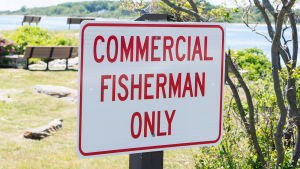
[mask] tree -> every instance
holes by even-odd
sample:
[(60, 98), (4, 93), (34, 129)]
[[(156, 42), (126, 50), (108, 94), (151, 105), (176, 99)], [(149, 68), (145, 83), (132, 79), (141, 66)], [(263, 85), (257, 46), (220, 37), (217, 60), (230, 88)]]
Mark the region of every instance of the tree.
[[(270, 136), (275, 142), (275, 146), (277, 154), (275, 168), (282, 168), (285, 157), (285, 145), (287, 149), (292, 146), (294, 149), (290, 163), (292, 168), (296, 167), (300, 154), (300, 107), (299, 98), (297, 98), (297, 91), (296, 84), (298, 77), (296, 64), (298, 52), (298, 40), (296, 24), (297, 22), (297, 16), (292, 8), (295, 4), (295, 0), (280, 0), (276, 1), (264, 0), (248, 0), (246, 7), (242, 7), (244, 12), (242, 17), (245, 25), (255, 32), (265, 37), (272, 45), (271, 54), (272, 82), (273, 90), (275, 94), (275, 103), (278, 108), (279, 119), (277, 120), (276, 130), (275, 134)], [(252, 143), (262, 168), (269, 168), (270, 160), (269, 156), (262, 151), (263, 146), (258, 139), (255, 121), (255, 110), (253, 101), (254, 99), (246, 82), (235, 66), (230, 53), (226, 54), (226, 66), (225, 79), (229, 85), (239, 113), (239, 117), (245, 128), (247, 134)], [(221, 7), (218, 11), (213, 9), (209, 12), (205, 13), (203, 11), (204, 6), (200, 3), (192, 0), (179, 0), (175, 1), (165, 0), (161, 0), (162, 6), (167, 5), (171, 10), (176, 12), (180, 18), (188, 16), (195, 19), (179, 20), (184, 21), (209, 22), (217, 17), (229, 17), (228, 10)], [(268, 29), (268, 35), (259, 32), (253, 27), (249, 25), (245, 18), (246, 16), (255, 20), (252, 14), (252, 9), (258, 9), (260, 14), (263, 16), (263, 20), (266, 24)], [(247, 107), (243, 106), (241, 99), (241, 94), (237, 89), (237, 85), (233, 82), (232, 78), (237, 79), (246, 97), (246, 101)], [(291, 40), (286, 40), (283, 34), (290, 27), (293, 34)], [(291, 143), (291, 139), (294, 129), (297, 133), (295, 145)], [(136, 4), (131, 1), (125, 5), (132, 7), (137, 6)], [(281, 68), (280, 59), (284, 62), (286, 69)], [(235, 77), (230, 77), (228, 72), (230, 69)], [(291, 50), (287, 45), (290, 41), (293, 46)], [(270, 112), (274, 111), (272, 107), (268, 107)], [(274, 29), (271, 25), (275, 24)], [(245, 115), (248, 114), (249, 118)]]
[(26, 6), (22, 6), (20, 10), (22, 12), (26, 12)]

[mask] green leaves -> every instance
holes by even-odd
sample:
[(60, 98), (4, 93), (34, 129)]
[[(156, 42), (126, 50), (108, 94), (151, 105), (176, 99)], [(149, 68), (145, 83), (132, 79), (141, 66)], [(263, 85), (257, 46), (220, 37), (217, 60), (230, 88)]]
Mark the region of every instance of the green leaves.
[(248, 73), (243, 75), (245, 79), (256, 81), (259, 79), (264, 78), (271, 74), (271, 62), (266, 58), (266, 54), (263, 53), (263, 51), (257, 48), (244, 48), (246, 49), (239, 50), (233, 51), (235, 50), (231, 50), (234, 61), (238, 66), (241, 69), (249, 71)]
[(49, 34), (47, 29), (42, 29), (38, 27), (32, 27), (26, 25), (22, 27), (18, 27), (9, 37), (10, 38), (15, 42), (14, 46), (16, 47), (15, 52), (19, 54), (24, 54), (26, 46), (28, 45), (39, 46), (67, 46), (78, 45), (78, 44), (77, 40), (73, 41), (71, 38), (67, 37), (64, 36), (64, 32), (58, 35), (53, 36)]

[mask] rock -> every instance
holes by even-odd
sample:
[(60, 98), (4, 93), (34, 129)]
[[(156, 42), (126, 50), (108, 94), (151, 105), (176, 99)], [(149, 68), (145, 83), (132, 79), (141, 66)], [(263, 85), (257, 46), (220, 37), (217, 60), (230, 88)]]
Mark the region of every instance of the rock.
[(68, 60), (69, 65), (78, 65), (78, 57), (74, 57), (76, 58), (72, 58)]
[(46, 65), (46, 63), (42, 61), (38, 61), (38, 62), (35, 63), (37, 64)]
[(52, 134), (56, 133), (56, 131), (62, 128), (62, 125), (63, 119), (59, 118), (61, 119), (55, 119), (52, 121), (47, 125), (32, 129), (28, 130), (24, 133), (24, 137), (26, 138), (37, 139), (41, 139), (47, 136), (51, 136)]
[(33, 90), (36, 92), (45, 94), (51, 96), (63, 99), (70, 101), (74, 103), (77, 103), (77, 90), (76, 90), (69, 88), (61, 86), (43, 85), (36, 85)]
[[(50, 62), (49, 62), (48, 66), (51, 67), (57, 67), (59, 68), (66, 67), (66, 59), (56, 59), (54, 60)], [(68, 67), (74, 67), (72, 66), (78, 65), (78, 57), (74, 58), (68, 59)], [(42, 61), (39, 61), (35, 64), (29, 65), (30, 69), (32, 67), (46, 67), (47, 65), (48, 64)]]

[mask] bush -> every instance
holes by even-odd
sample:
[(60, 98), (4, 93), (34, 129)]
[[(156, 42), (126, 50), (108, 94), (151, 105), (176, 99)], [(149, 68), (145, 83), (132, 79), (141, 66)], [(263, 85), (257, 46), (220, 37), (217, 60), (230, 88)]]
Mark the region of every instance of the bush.
[[(280, 111), (277, 102), (271, 71), (271, 63), (266, 59), (266, 55), (260, 50), (256, 48), (241, 49), (243, 50), (232, 51), (231, 56), (234, 56), (235, 63), (240, 67), (246, 70), (251, 70), (248, 74), (244, 75), (244, 79), (247, 78), (254, 81), (245, 81), (249, 89), (254, 108), (254, 123), (256, 130), (256, 134), (260, 147), (268, 166), (262, 166), (260, 162), (250, 136), (247, 133), (246, 127), (241, 119), (238, 108), (232, 93), (228, 86), (224, 88), (223, 135), (222, 142), (218, 145), (214, 147), (209, 147), (199, 148), (198, 152), (194, 154), (195, 168), (201, 168), (205, 169), (214, 168), (249, 168), (253, 169), (268, 168), (275, 168), (277, 155), (275, 144), (274, 136), (276, 132), (278, 120), (280, 117)], [(286, 146), (286, 141), (284, 138), (285, 157), (282, 168), (287, 168), (291, 167), (290, 160), (293, 154), (293, 149), (295, 145), (295, 139), (293, 135), (291, 141), (291, 146)], [(244, 118), (249, 122), (249, 109), (246, 96), (245, 95), (243, 89), (237, 88), (240, 98), (241, 103), (245, 111), (245, 115)], [(286, 93), (287, 85), (287, 72), (286, 68), (282, 68), (282, 71), (279, 72), (281, 80), (282, 90)], [(294, 74), (290, 76), (295, 76), (297, 84), (299, 84), (298, 79), (300, 78), (299, 69), (296, 69)], [(236, 85), (238, 84), (237, 79), (233, 74), (229, 74)], [(290, 128), (294, 136), (296, 131), (296, 127), (290, 127)], [(300, 89), (297, 88), (297, 95), (300, 95)], [(299, 162), (295, 168), (300, 168)], [(284, 104), (287, 104), (286, 99)]]
[[(79, 45), (77, 40), (73, 41), (72, 38), (66, 37), (64, 36), (65, 32), (62, 33), (54, 36), (50, 34), (49, 33), (47, 29), (42, 29), (38, 27), (33, 27), (26, 25), (22, 27), (18, 27), (9, 37), (15, 42), (14, 45), (14, 53), (17, 54), (24, 54), (27, 45), (38, 46), (71, 46), (75, 45), (75, 46)], [(35, 63), (42, 59), (30, 59), (30, 64)]]
[(266, 54), (263, 53), (263, 51), (257, 48), (244, 48), (246, 49), (238, 50), (232, 50), (231, 56), (237, 65), (244, 70), (250, 71), (248, 73), (244, 75), (245, 78), (251, 80), (257, 81), (258, 79), (266, 77), (267, 74), (271, 74), (271, 62), (266, 58)]
[(0, 56), (10, 55), (10, 54), (14, 53), (13, 41), (12, 40), (8, 40), (0, 35)]

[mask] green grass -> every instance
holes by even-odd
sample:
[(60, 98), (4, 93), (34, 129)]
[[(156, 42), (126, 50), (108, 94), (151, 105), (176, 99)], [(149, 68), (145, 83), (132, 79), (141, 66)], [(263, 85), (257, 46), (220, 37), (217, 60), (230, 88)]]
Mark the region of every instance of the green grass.
[[(76, 104), (63, 100), (45, 95), (33, 92), (33, 87), (38, 84), (45, 85), (57, 85), (77, 89), (77, 68), (69, 71), (37, 71), (18, 69), (0, 69), (0, 89), (17, 89), (22, 91), (21, 93), (9, 95), (14, 101), (12, 102), (0, 101), (0, 169), (4, 169), (8, 168), (12, 169), (17, 168), (27, 169), (56, 168), (84, 168), (88, 169), (95, 168), (128, 168), (129, 155), (122, 155), (88, 159), (79, 159), (76, 154), (76, 124), (77, 108)], [(194, 148), (192, 149), (183, 149), (164, 151), (164, 168), (194, 168), (193, 154), (200, 149)], [(64, 118), (63, 129), (58, 131), (57, 133), (40, 141), (36, 140), (24, 139), (23, 134), (26, 130), (48, 124), (54, 118)]]

